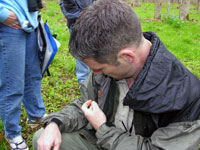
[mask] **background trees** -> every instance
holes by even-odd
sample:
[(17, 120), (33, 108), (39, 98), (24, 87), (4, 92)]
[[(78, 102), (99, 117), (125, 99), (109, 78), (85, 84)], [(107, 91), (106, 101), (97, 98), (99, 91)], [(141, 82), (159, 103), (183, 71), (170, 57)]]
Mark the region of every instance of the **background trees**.
[(170, 6), (171, 2), (173, 4), (178, 4), (177, 10), (178, 8), (180, 12), (179, 15), (180, 20), (189, 20), (189, 9), (191, 5), (197, 6), (196, 7), (196, 8), (199, 14), (200, 14), (200, 0), (123, 0), (131, 4), (131, 6), (135, 7), (139, 7), (141, 6), (141, 2), (144, 3), (155, 3), (154, 19), (161, 19), (161, 9), (162, 5), (167, 5), (167, 10), (166, 19), (167, 19), (170, 13)]
[(155, 8), (154, 19), (161, 19), (161, 10), (162, 2), (159, 0), (155, 0)]
[(142, 0), (132, 0), (132, 6), (135, 7), (133, 6), (140, 7), (140, 1)]
[(181, 20), (189, 20), (189, 14), (190, 0), (182, 0), (181, 4), (180, 5), (180, 15), (179, 16)]

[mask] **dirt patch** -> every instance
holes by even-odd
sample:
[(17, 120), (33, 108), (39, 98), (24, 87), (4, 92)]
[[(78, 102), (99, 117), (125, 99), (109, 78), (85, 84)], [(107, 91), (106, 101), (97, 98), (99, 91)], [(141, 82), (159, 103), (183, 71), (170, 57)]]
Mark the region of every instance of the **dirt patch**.
[(143, 21), (150, 22), (158, 22), (162, 20), (158, 19), (143, 19)]
[(197, 22), (199, 21), (195, 19), (191, 19), (192, 22)]
[(67, 19), (65, 18), (61, 19), (60, 18), (59, 22), (67, 22)]
[(2, 142), (4, 138), (5, 133), (3, 132), (5, 131), (1, 131), (0, 136), (0, 142)]

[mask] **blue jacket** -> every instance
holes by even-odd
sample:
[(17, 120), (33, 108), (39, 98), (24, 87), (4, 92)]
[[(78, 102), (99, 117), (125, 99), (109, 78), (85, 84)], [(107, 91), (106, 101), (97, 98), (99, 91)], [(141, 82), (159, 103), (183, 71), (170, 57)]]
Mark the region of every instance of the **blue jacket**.
[[(37, 18), (38, 16), (38, 11), (30, 13), (28, 9), (28, 7), (27, 0), (0, 0), (0, 22), (1, 22), (5, 21), (8, 17), (9, 13), (9, 10), (13, 12), (17, 17), (21, 26), (24, 31), (29, 32), (33, 31), (38, 26), (38, 22)], [(30, 26), (27, 26), (28, 25)]]
[(95, 0), (60, 0), (60, 6), (62, 11), (64, 15), (67, 19), (68, 22), (67, 23), (68, 27), (71, 28), (75, 22), (78, 17), (79, 17), (82, 10), (87, 6)]

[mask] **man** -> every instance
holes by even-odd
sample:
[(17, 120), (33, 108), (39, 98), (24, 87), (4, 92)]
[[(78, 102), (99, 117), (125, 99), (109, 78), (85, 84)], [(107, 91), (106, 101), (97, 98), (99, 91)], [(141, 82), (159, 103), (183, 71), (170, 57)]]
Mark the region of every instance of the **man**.
[(38, 50), (35, 30), (38, 25), (38, 9), (41, 8), (41, 0), (22, 0), (18, 1), (14, 0), (0, 0), (0, 118), (2, 121), (4, 126), (5, 134), (6, 139), (12, 149), (23, 150), (28, 150), (28, 147), (23, 139), (21, 135), (21, 127), (19, 124), (20, 120), (21, 108), (21, 103), (23, 100), (24, 107), (27, 113), (28, 119), (28, 124), (33, 128), (37, 126), (41, 121), (45, 115), (45, 107), (41, 95), (41, 81), (42, 77), (40, 67), (40, 62), (38, 56)]
[(185, 150), (198, 149), (200, 141), (200, 81), (179, 62), (164, 46), (155, 33), (150, 32), (142, 33), (139, 19), (129, 6), (119, 0), (98, 0), (85, 9), (73, 27), (69, 45), (71, 54), (76, 58), (86, 63), (93, 71), (85, 82), (81, 90), (82, 98), (78, 99), (59, 112), (51, 114), (49, 118), (45, 120), (44, 128), (35, 134), (34, 139), (34, 147), (43, 150), (49, 150), (52, 146), (56, 150), (60, 147), (60, 149), (73, 150), (134, 150), (160, 150), (164, 149), (171, 150)]
[[(64, 15), (67, 19), (67, 25), (69, 29), (69, 33), (71, 34), (72, 28), (75, 23), (76, 19), (79, 17), (82, 10), (94, 1), (95, 0), (60, 0), (60, 6), (62, 11)], [(76, 67), (76, 74), (79, 85), (81, 85), (88, 76), (89, 72), (89, 69), (87, 65), (83, 62), (79, 60), (75, 59)]]

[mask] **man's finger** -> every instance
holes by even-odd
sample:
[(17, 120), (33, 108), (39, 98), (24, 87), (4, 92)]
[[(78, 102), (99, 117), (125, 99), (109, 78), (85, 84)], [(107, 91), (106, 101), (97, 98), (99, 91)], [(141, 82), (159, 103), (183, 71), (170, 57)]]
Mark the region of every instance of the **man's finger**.
[(54, 149), (52, 150), (59, 150), (61, 143), (60, 139), (61, 141), (61, 139), (56, 138), (55, 141), (54, 145)]
[(87, 108), (91, 105), (92, 101), (93, 100), (89, 100), (85, 102), (82, 106), (82, 108), (86, 109)]
[(91, 105), (94, 107), (99, 107), (97, 103), (94, 101), (92, 101)]
[(51, 147), (53, 146), (49, 145), (44, 145), (43, 148), (43, 150), (51, 150)]
[(93, 100), (89, 100), (85, 102), (87, 108), (88, 107), (91, 105), (92, 101)]
[(94, 101), (92, 101), (91, 108), (93, 108), (95, 110), (100, 110), (99, 105)]
[(37, 144), (37, 149), (40, 150), (50, 150), (51, 149), (51, 145), (44, 142), (40, 143)]
[(57, 146), (54, 146), (53, 150), (59, 150), (60, 145), (55, 145)]
[(90, 100), (86, 101), (82, 106), (81, 109), (85, 115), (90, 113), (91, 112), (90, 108), (91, 109), (92, 100)]
[(84, 114), (88, 112), (89, 111), (88, 107), (87, 107), (84, 105), (82, 105), (81, 110), (82, 110)]

